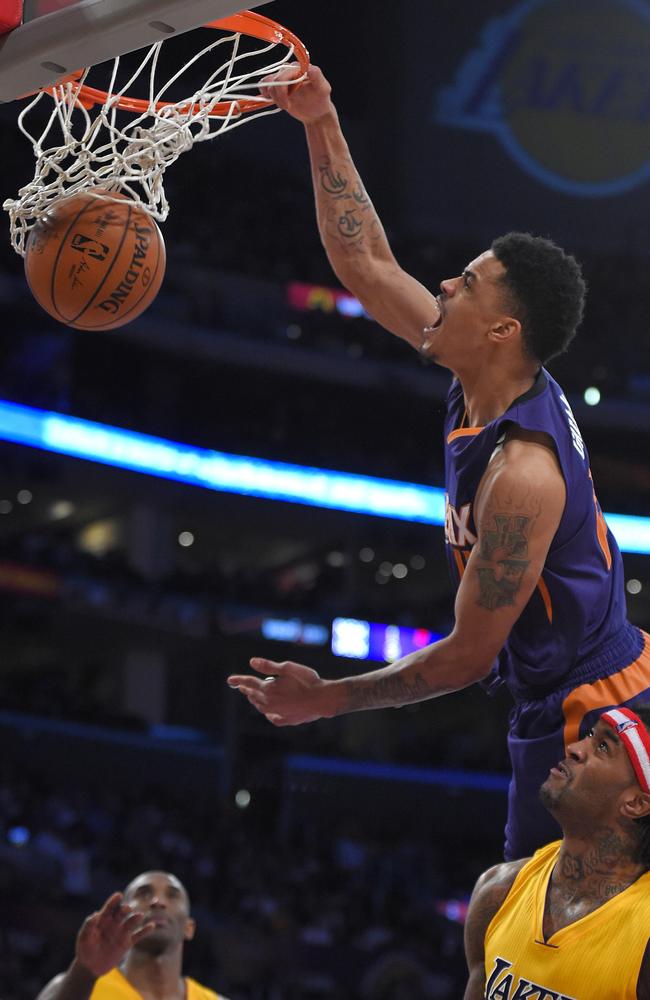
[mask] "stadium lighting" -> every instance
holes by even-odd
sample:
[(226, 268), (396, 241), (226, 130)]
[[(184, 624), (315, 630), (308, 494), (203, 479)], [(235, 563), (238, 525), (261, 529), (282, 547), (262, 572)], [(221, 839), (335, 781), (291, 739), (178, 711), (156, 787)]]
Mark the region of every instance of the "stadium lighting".
[[(322, 469), (198, 448), (156, 437), (58, 413), (0, 400), (0, 439), (74, 457), (218, 491), (431, 525), (444, 525), (444, 490), (437, 487)], [(615, 514), (604, 514), (623, 551), (650, 555), (650, 517)]]

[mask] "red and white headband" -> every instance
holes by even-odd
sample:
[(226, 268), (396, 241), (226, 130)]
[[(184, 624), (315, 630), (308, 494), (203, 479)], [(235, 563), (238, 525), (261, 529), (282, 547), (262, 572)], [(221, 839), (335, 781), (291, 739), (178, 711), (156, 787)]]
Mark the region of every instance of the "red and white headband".
[(650, 792), (650, 734), (641, 719), (631, 710), (624, 708), (615, 708), (601, 715), (600, 719), (614, 729), (618, 737), (624, 745), (637, 777), (640, 786), (646, 792)]

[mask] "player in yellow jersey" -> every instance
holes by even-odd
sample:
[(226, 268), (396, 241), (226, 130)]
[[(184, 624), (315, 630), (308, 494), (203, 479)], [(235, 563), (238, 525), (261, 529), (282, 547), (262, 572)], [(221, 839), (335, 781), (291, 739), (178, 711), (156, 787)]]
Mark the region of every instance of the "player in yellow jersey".
[(482, 874), (472, 896), (464, 935), (470, 974), (464, 1000), (650, 1000), (650, 705), (633, 711), (621, 708), (603, 713), (589, 736), (568, 746), (566, 758), (552, 768), (540, 791), (540, 799), (562, 826), (563, 839), (539, 850), (532, 858), (498, 865)]
[(38, 1000), (152, 1000), (227, 1000), (182, 974), (184, 943), (194, 938), (195, 922), (191, 917), (189, 897), (183, 885), (173, 874), (153, 870), (137, 876), (122, 893), (113, 893), (100, 910), (87, 918), (78, 934), (74, 960), (66, 972), (55, 977), (41, 992)]

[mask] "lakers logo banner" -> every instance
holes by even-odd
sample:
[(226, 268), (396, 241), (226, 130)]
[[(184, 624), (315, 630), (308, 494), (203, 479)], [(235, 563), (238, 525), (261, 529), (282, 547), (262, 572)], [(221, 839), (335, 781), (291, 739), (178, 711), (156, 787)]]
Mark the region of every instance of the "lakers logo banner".
[(650, 178), (650, 146), (647, 139), (650, 122), (650, 2), (642, 0), (523, 0), (508, 13), (489, 21), (476, 48), (464, 57), (453, 80), (437, 94), (436, 121), (454, 127), (492, 132), (521, 167), (546, 186), (575, 196), (608, 196), (630, 190)]

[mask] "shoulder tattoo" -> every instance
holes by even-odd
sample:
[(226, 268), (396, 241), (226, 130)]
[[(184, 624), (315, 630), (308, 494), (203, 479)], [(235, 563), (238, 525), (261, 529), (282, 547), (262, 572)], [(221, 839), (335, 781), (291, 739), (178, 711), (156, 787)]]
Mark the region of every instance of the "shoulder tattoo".
[(479, 588), (478, 604), (488, 610), (514, 605), (525, 573), (530, 563), (529, 554), (529, 542), (532, 530), (542, 507), (538, 498), (531, 496), (530, 488), (526, 487), (496, 493), (487, 504), (481, 520), (480, 530), (479, 555), (481, 564), (478, 568)]

